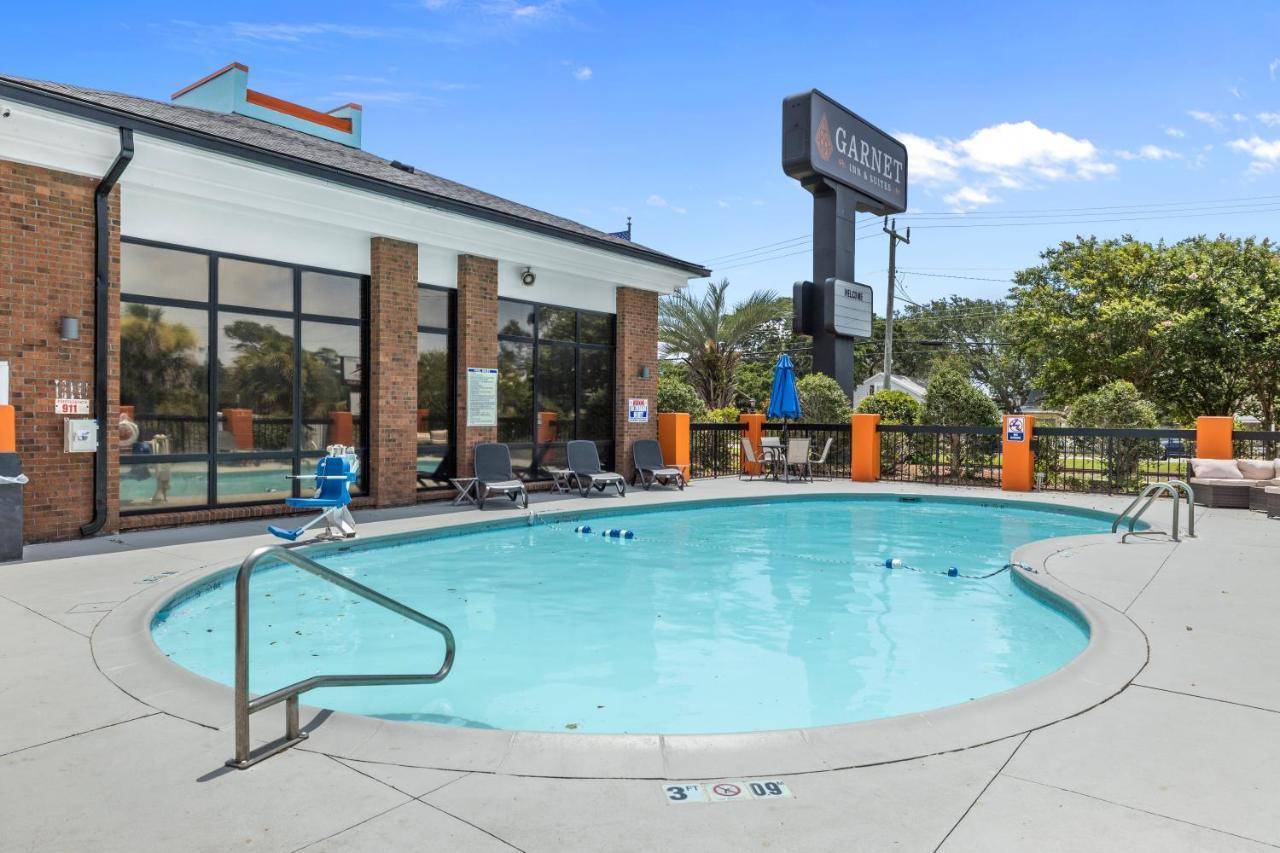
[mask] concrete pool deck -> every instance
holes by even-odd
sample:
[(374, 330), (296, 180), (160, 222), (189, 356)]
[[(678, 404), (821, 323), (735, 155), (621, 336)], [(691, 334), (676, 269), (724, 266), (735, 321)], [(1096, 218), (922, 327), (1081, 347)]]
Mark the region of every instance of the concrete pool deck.
[[(222, 768), (231, 751), (229, 690), (210, 686), (211, 695), (146, 681), (155, 662), (109, 656), (110, 631), (142, 603), (172, 593), (211, 568), (233, 564), (267, 539), (261, 521), (135, 533), (83, 542), (28, 547), (25, 561), (0, 568), (0, 850), (297, 850), (379, 850), (426, 847), (450, 850), (946, 850), (1267, 850), (1280, 842), (1280, 620), (1275, 619), (1280, 524), (1244, 510), (1199, 510), (1196, 538), (1176, 544), (1152, 538), (1119, 545), (1112, 536), (1031, 546), (1028, 560), (1142, 632), (1150, 654), (1131, 680), (1057, 722), (1027, 724), (996, 711), (986, 723), (993, 733), (980, 745), (946, 748), (907, 760), (846, 760), (857, 744), (832, 745), (830, 769), (799, 773), (788, 750), (757, 752), (744, 743), (724, 776), (777, 777), (789, 786), (794, 798), (667, 805), (660, 780), (705, 781), (670, 763), (638, 778), (573, 778), (573, 755), (522, 745), (542, 767), (511, 772), (509, 736), (494, 766), (476, 771), (475, 755), (368, 761), (362, 743), (327, 744), (323, 719), (312, 740), (245, 772)], [(877, 493), (1011, 497), (991, 490), (840, 482), (799, 485), (701, 480), (682, 494), (630, 492), (625, 505), (804, 492)], [(474, 519), (476, 510), (424, 505), (400, 510), (357, 513), (363, 538)], [(1125, 499), (1044, 494), (1026, 499), (1117, 512)], [(548, 496), (533, 501), (536, 511), (619, 505), (619, 499)], [(280, 733), (278, 716), (266, 711), (254, 717), (254, 735), (266, 740)], [(1167, 507), (1156, 507), (1151, 522), (1167, 524)], [(513, 514), (501, 501), (484, 518)], [(220, 718), (203, 716), (211, 701), (221, 706)]]

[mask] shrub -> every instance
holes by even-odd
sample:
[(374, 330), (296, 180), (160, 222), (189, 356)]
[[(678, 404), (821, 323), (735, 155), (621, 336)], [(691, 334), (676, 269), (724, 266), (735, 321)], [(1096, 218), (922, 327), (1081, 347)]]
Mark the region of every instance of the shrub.
[(891, 389), (877, 392), (863, 399), (857, 408), (858, 413), (881, 415), (881, 422), (885, 424), (915, 424), (919, 422), (922, 414), (921, 406), (913, 397), (905, 392)]
[(736, 407), (728, 406), (705, 411), (701, 417), (692, 420), (702, 423), (737, 423), (739, 419), (739, 412)]
[[(992, 400), (969, 381), (968, 377), (949, 362), (943, 362), (933, 371), (928, 385), (923, 415), (925, 423), (948, 426), (995, 426), (1001, 422), (1000, 412)], [(973, 477), (982, 466), (988, 464), (998, 445), (998, 436), (962, 435), (953, 433), (945, 437), (948, 449), (950, 476), (955, 478)]]
[[(1069, 406), (1068, 425), (1078, 427), (1123, 428), (1155, 428), (1158, 424), (1158, 417), (1154, 406), (1144, 399), (1132, 383), (1122, 380), (1117, 380), (1079, 397)], [(1098, 443), (1109, 483), (1113, 489), (1121, 491), (1135, 490), (1141, 487), (1140, 467), (1143, 459), (1158, 457), (1160, 450), (1157, 442), (1143, 439), (1107, 437)]]
[(824, 374), (812, 373), (799, 379), (796, 384), (801, 410), (801, 416), (804, 421), (814, 423), (832, 423), (848, 421), (852, 411), (850, 400), (836, 380)]
[(659, 375), (656, 405), (658, 412), (683, 412), (691, 415), (691, 421), (697, 421), (707, 413), (706, 405), (694, 389), (675, 375)]

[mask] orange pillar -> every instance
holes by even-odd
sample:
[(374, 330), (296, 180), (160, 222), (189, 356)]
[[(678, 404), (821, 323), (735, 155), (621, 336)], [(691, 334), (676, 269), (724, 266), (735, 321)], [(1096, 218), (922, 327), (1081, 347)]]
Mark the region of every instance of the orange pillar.
[(221, 411), (224, 418), (224, 429), (232, 435), (238, 451), (253, 450), (253, 434), (252, 430), (253, 416), (253, 410), (245, 408), (226, 408)]
[[(754, 449), (757, 458), (760, 458), (762, 450), (762, 431), (766, 415), (757, 413), (744, 413), (739, 415), (739, 421), (744, 427), (746, 436)], [(758, 463), (751, 465), (744, 461), (743, 468), (750, 475), (760, 475), (763, 471), (763, 466)]]
[(539, 411), (537, 422), (537, 444), (544, 444), (552, 442), (556, 440), (556, 427), (557, 413), (549, 411)]
[(1001, 484), (1002, 490), (1013, 491), (1031, 491), (1034, 483), (1034, 461), (1031, 449), (1034, 417), (1027, 415), (1004, 415), (1002, 427), (1002, 459)]
[(1206, 459), (1234, 459), (1233, 440), (1234, 418), (1225, 416), (1200, 416), (1196, 422), (1196, 457)]
[(0, 405), (0, 453), (11, 453), (16, 452), (16, 431), (15, 408), (11, 405)]
[(661, 413), (657, 415), (658, 425), (658, 439), (665, 464), (679, 468), (688, 479), (691, 475), (690, 428), (690, 415), (686, 413)]
[(881, 452), (881, 442), (879, 428), (881, 414), (852, 414), (851, 419), (851, 480), (861, 482), (876, 482), (880, 476)]
[(330, 428), (328, 438), (330, 444), (338, 444), (349, 447), (354, 446), (353, 415), (348, 411), (331, 411), (329, 416), (330, 420)]

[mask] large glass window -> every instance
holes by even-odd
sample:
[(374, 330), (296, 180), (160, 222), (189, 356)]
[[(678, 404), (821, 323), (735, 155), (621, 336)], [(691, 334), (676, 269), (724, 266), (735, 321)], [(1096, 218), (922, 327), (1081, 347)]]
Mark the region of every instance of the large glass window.
[(448, 486), (448, 479), (455, 471), (452, 438), (455, 393), (452, 336), (455, 294), (451, 291), (420, 284), (418, 289), (417, 382), (417, 478), (420, 489)]
[(364, 303), (365, 281), (360, 277), (127, 240), (122, 241), (121, 412), (118, 428), (121, 510), (125, 513), (275, 501), (311, 490), (285, 476), (309, 472), (329, 444), (353, 445), (364, 460)]
[(579, 438), (596, 442), (603, 465), (611, 466), (613, 455), (613, 409), (614, 318), (610, 315), (499, 299), (499, 342), (498, 439), (512, 445), (513, 464), (525, 478), (542, 478), (547, 467), (564, 466), (566, 442)]

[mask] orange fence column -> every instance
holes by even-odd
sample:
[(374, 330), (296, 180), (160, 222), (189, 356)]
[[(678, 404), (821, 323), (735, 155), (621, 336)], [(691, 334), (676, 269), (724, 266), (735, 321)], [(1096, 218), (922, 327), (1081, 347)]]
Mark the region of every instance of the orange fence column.
[(244, 451), (253, 449), (253, 410), (245, 408), (226, 408), (221, 411), (224, 418), (224, 430), (232, 435), (235, 445), (235, 450)]
[(11, 453), (16, 452), (16, 431), (15, 408), (11, 405), (0, 405), (0, 453)]
[(1027, 415), (1004, 415), (1002, 427), (1002, 455), (1001, 488), (1007, 491), (1032, 491), (1034, 482), (1034, 458), (1031, 450), (1034, 417)]
[[(758, 413), (742, 413), (739, 417), (739, 423), (743, 425), (746, 436), (754, 449), (755, 454), (758, 460), (762, 452), (762, 433), (766, 415)], [(763, 473), (763, 467), (760, 463), (750, 464), (743, 461), (743, 468), (746, 473), (754, 476)]]
[(1206, 459), (1234, 459), (1233, 440), (1234, 418), (1225, 416), (1200, 416), (1196, 422), (1196, 457)]
[(688, 480), (691, 475), (690, 431), (690, 415), (686, 413), (659, 413), (658, 418), (658, 439), (665, 464), (679, 468)]
[(876, 482), (880, 476), (881, 454), (881, 439), (879, 429), (881, 414), (852, 414), (851, 419), (851, 480), (861, 482)]
[(338, 444), (349, 447), (354, 445), (353, 414), (348, 411), (330, 411), (330, 426), (328, 440), (328, 444)]

